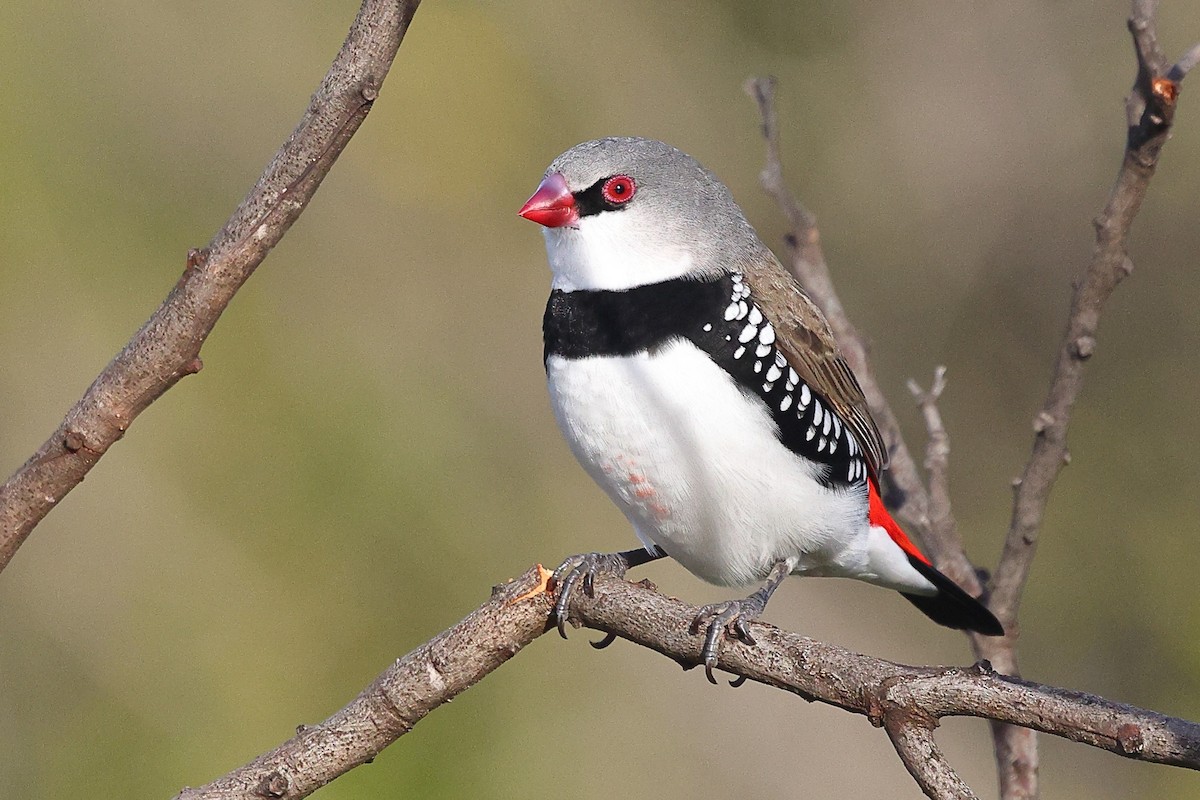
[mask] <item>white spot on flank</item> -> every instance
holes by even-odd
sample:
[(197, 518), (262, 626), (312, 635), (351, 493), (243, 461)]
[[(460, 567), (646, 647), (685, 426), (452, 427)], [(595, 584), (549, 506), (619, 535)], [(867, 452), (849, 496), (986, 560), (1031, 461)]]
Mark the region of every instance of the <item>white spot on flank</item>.
[(764, 383), (762, 388), (764, 393), (770, 393), (773, 389), (774, 383), (769, 382)]
[(744, 301), (738, 300), (738, 308), (737, 319), (741, 320), (747, 316), (748, 312), (748, 306)]
[(812, 441), (815, 436), (816, 436), (816, 432), (814, 428), (810, 426), (807, 430), (806, 435), (806, 441)]
[(747, 324), (740, 333), (739, 337), (739, 341), (744, 344), (755, 338), (758, 329), (752, 324)]
[(724, 340), (727, 342), (731, 341), (731, 335), (727, 334), (726, 336), (725, 334)]
[(820, 424), (822, 420), (822, 407), (819, 402), (814, 404), (813, 415), (813, 425), (815, 426)]
[(782, 412), (787, 410), (791, 406), (793, 399), (791, 393), (785, 395), (781, 401), (780, 406), (780, 411)]
[(807, 384), (801, 383), (801, 393), (800, 406), (802, 409), (806, 409), (811, 399), (811, 394)]
[(831, 455), (836, 452), (837, 443), (837, 439), (830, 439), (829, 444), (829, 449)]
[(775, 333), (769, 321), (761, 330), (759, 333), (759, 339), (763, 344), (768, 345), (772, 344), (775, 340)]
[(794, 369), (789, 367), (789, 375), (788, 382), (795, 384), (799, 383), (800, 379), (798, 375)]
[(741, 358), (741, 356), (745, 354), (746, 350), (745, 346), (739, 346), (734, 352), (733, 356), (735, 360)]
[(830, 434), (832, 426), (833, 418), (834, 418), (832, 413), (826, 413), (824, 417), (823, 429), (823, 433), (827, 436)]
[(757, 360), (754, 365), (754, 371), (756, 374), (761, 373), (762, 369), (762, 364), (761, 360)]
[(756, 348), (756, 355), (760, 357), (766, 357), (770, 353), (771, 349), (770, 345), (759, 344)]
[(833, 429), (835, 437), (840, 437), (842, 430), (842, 426), (839, 418), (835, 416), (833, 419)]
[(773, 382), (778, 380), (781, 376), (783, 374), (777, 365), (773, 364), (769, 368), (766, 374), (766, 379)]
[(762, 321), (762, 315), (759, 309), (755, 306), (750, 309), (748, 322), (757, 325)]
[(818, 452), (823, 451), (827, 443), (826, 439), (823, 435), (819, 439), (817, 447)]
[(724, 316), (725, 321), (732, 321), (737, 316), (738, 306), (736, 302), (733, 302), (725, 309)]
[[(775, 359), (776, 365), (781, 369), (785, 368), (787, 364), (786, 360), (782, 353), (777, 351)], [(794, 371), (792, 374), (794, 375)]]

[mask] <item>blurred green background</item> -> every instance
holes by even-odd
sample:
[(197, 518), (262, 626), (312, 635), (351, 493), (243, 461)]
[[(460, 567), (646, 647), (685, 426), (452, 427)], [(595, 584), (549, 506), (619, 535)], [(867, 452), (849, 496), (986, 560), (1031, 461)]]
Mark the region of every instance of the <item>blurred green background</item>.
[[(767, 242), (779, 243), (783, 222), (756, 185), (762, 157), (756, 113), (739, 88), (748, 74), (778, 74), (786, 169), (794, 189), (816, 214), (845, 305), (874, 343), (875, 367), (917, 448), (923, 432), (903, 384), (946, 363), (951, 383), (942, 405), (952, 436), (954, 509), (975, 560), (994, 565), (1075, 276), (1091, 253), (1091, 229), (1119, 163), (1133, 59), (1118, 0), (949, 4), (924, 1), (626, 3), (428, 2), (419, 10), (379, 102), (307, 212), (233, 303), (204, 350), (205, 369), (162, 398), (30, 538), (0, 582), (0, 797), (165, 797), (229, 770), (337, 709), (394, 659), (466, 614), (502, 579), (581, 550), (631, 547), (628, 526), (575, 464), (553, 425), (542, 381), (540, 319), (549, 280), (539, 230), (514, 215), (554, 155), (581, 140), (614, 133), (656, 136), (689, 151), (726, 180)], [(206, 244), (288, 134), (354, 18), (355, 2), (14, 3), (0, 11), (0, 472), (16, 469), (176, 281), (189, 247)], [(1074, 460), (1056, 488), (1022, 614), (1024, 674), (1194, 719), (1200, 717), (1196, 419), (1199, 415), (1200, 99), (1184, 88), (1176, 132), (1134, 232), (1135, 272), (1109, 306), (1070, 435)], [(321, 791), (320, 797), (864, 797), (919, 798), (884, 736), (863, 719), (751, 685), (735, 693), (626, 643), (597, 654), (580, 631), (567, 643), (548, 636), (366, 766)], [(871, 654), (916, 663), (966, 663), (966, 641), (928, 623), (895, 595), (844, 581), (789, 581), (767, 614), (770, 621)], [(1045, 797), (1132, 798), (1195, 796), (1197, 776), (1043, 738)], [(940, 737), (953, 762), (984, 797), (995, 797), (985, 724), (951, 720)], [(1168, 0), (1159, 33), (1172, 56), (1200, 37), (1200, 6)], [(642, 570), (666, 591), (699, 603), (726, 597), (666, 562)]]

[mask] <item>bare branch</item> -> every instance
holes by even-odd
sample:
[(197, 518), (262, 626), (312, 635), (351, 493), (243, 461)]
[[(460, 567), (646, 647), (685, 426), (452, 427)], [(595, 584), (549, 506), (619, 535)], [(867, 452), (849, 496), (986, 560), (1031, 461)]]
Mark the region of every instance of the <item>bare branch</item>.
[[(1028, 682), (996, 673), (985, 664), (970, 668), (907, 666), (872, 658), (757, 622), (750, 624), (757, 645), (726, 644), (722, 652), (722, 670), (865, 716), (875, 725), (886, 727), (902, 757), (923, 751), (936, 761), (916, 768), (916, 779), (942, 793), (930, 797), (974, 797), (939, 756), (929, 733), (944, 716), (974, 716), (1023, 725), (1135, 759), (1200, 769), (1200, 725), (1086, 694)], [(281, 746), (206, 786), (182, 791), (176, 800), (302, 798), (355, 766), (367, 762), (431, 711), (476, 683), (546, 631), (552, 595), (544, 590), (546, 573), (539, 565), (514, 581), (493, 590), (492, 598), (456, 625), (397, 661), (346, 707), (319, 725), (304, 728)], [(574, 592), (569, 608), (571, 621), (649, 647), (689, 669), (698, 664), (703, 637), (689, 632), (699, 608), (659, 594), (645, 582), (637, 584), (609, 577), (596, 577), (593, 596)]]
[[(1001, 558), (989, 586), (989, 605), (1010, 634), (999, 641), (972, 636), (976, 655), (990, 660), (1000, 671), (1019, 675), (1015, 643), (1019, 605), (1032, 562), (1051, 489), (1070, 457), (1065, 438), (1072, 408), (1082, 388), (1084, 364), (1094, 354), (1099, 320), (1103, 306), (1118, 284), (1133, 271), (1127, 248), (1129, 232), (1157, 165), (1158, 156), (1171, 131), (1180, 81), (1200, 56), (1195, 47), (1169, 69), (1157, 41), (1155, 22), (1156, 0), (1133, 0), (1128, 26), (1133, 39), (1138, 67), (1134, 85), (1126, 102), (1128, 128), (1124, 158), (1104, 210), (1095, 221), (1095, 245), (1091, 261), (1076, 287), (1047, 397), (1033, 424), (1035, 435), (1033, 451), (1015, 487), (1013, 511)], [(1002, 799), (1021, 800), (1036, 798), (1038, 758), (1035, 737), (1028, 731), (997, 724), (993, 726)]]
[(933, 737), (933, 728), (925, 724), (905, 719), (899, 713), (885, 716), (884, 727), (896, 751), (906, 768), (927, 796), (933, 800), (978, 800), (977, 796), (948, 763)]
[[(1133, 0), (1129, 26), (1137, 54), (1138, 74), (1127, 102), (1128, 130), (1125, 157), (1107, 206), (1096, 222), (1096, 244), (1091, 264), (1076, 289), (1065, 335), (1046, 402), (1033, 423), (1036, 435), (1032, 456), (1016, 486), (1013, 515), (1001, 560), (988, 588), (989, 605), (1010, 634), (1002, 639), (970, 636), (975, 653), (1009, 675), (1019, 675), (1016, 647), (1018, 606), (1032, 560), (1049, 493), (1068, 456), (1065, 439), (1070, 410), (1082, 386), (1083, 363), (1094, 353), (1100, 309), (1117, 284), (1133, 269), (1126, 250), (1129, 229), (1141, 203), (1172, 124), (1181, 79), (1200, 61), (1200, 46), (1194, 47), (1169, 68), (1158, 44), (1154, 20), (1157, 0)], [(787, 241), (792, 257), (790, 268), (828, 318), (845, 356), (859, 378), (867, 400), (892, 453), (892, 468), (885, 476), (899, 492), (887, 492), (885, 500), (914, 525), (935, 562), (969, 591), (978, 595), (982, 589), (975, 570), (966, 556), (951, 513), (937, 431), (929, 422), (929, 405), (923, 408), (930, 434), (927, 466), (930, 470), (930, 489), (926, 491), (900, 433), (898, 424), (871, 371), (864, 338), (850, 324), (835, 291), (820, 246), (815, 219), (792, 198), (782, 178), (771, 79), (751, 79), (745, 88), (759, 106), (767, 148), (767, 166), (762, 175), (763, 188), (776, 200), (794, 228)], [(998, 723), (992, 726), (1003, 799), (1036, 798), (1038, 761), (1035, 736), (1029, 731)]]
[[(755, 647), (724, 646), (720, 668), (737, 675), (879, 720), (894, 706), (935, 719), (947, 716), (976, 716), (1024, 726), (1134, 758), (1200, 769), (1200, 724), (1183, 721), (1082, 693), (1041, 685), (997, 673), (985, 662), (973, 668), (911, 667), (861, 655), (762, 623), (751, 624)], [(698, 663), (701, 640), (688, 630), (698, 608), (623, 581), (597, 579), (594, 598), (572, 598), (572, 620), (654, 649), (689, 668)]]
[[(995, 721), (990, 724), (993, 738), (994, 752), (1002, 800), (1036, 800), (1039, 794), (1038, 783), (1040, 762), (1036, 732), (1030, 729)], [(1015, 664), (1016, 649), (1013, 644), (999, 649), (1000, 654)]]
[[(934, 377), (928, 392), (923, 391), (915, 380), (908, 380), (908, 387), (918, 406), (926, 423), (927, 437), (924, 465), (928, 479), (928, 521), (935, 538), (942, 541), (957, 541), (957, 526), (953, 515), (949, 487), (949, 457), (950, 451), (949, 436), (941, 417), (938, 402), (946, 387), (946, 367), (940, 366), (935, 369)], [(973, 569), (969, 573), (960, 575), (955, 571), (964, 565), (961, 561), (956, 560), (944, 565), (943, 571), (961, 585), (978, 584), (978, 577)]]
[(367, 763), (427, 715), (491, 673), (547, 629), (548, 600), (526, 591), (544, 586), (546, 572), (538, 565), (516, 580), (494, 588), (490, 600), (455, 625), (396, 661), (345, 707), (318, 725), (298, 727), (296, 736), (248, 764), (204, 786), (181, 790), (175, 800), (261, 800), (265, 797), (292, 800), (305, 797), (356, 766)]
[[(775, 83), (771, 77), (747, 80), (745, 89), (757, 102), (763, 121), (763, 133), (767, 141), (767, 165), (762, 174), (762, 184), (792, 222), (794, 230), (786, 239), (792, 258), (789, 268), (825, 313), (844, 354), (859, 379), (872, 412), (890, 449), (891, 465), (883, 477), (894, 491), (886, 492), (885, 501), (914, 526), (934, 563), (971, 593), (979, 596), (984, 589), (965, 551), (948, 509), (936, 526), (932, 523), (930, 494), (922, 482), (900, 430), (899, 424), (870, 368), (865, 341), (849, 321), (835, 290), (820, 246), (814, 217), (806, 212), (803, 217), (796, 217), (791, 209), (799, 208), (783, 181), (773, 103)], [(995, 722), (992, 731), (1003, 800), (1031, 800), (1037, 796), (1037, 760), (1036, 738), (1031, 731)], [(1006, 674), (1019, 675), (1015, 643), (1016, 623), (1002, 618), (1008, 635), (1001, 638), (970, 635), (975, 656), (988, 659)]]
[(1167, 76), (1171, 81), (1180, 82), (1200, 61), (1200, 44), (1195, 45), (1168, 71)]
[(1179, 89), (1178, 83), (1164, 76), (1167, 71), (1186, 73), (1179, 65), (1168, 68), (1158, 47), (1153, 18), (1156, 2), (1135, 0), (1129, 23), (1138, 59), (1138, 74), (1127, 105), (1132, 113), (1124, 158), (1104, 210), (1095, 221), (1095, 244), (1091, 261), (1077, 284), (1047, 397), (1033, 424), (1035, 437), (1032, 454), (1016, 486), (1013, 513), (1002, 556), (990, 588), (991, 608), (1006, 627), (1015, 624), (1022, 591), (1032, 563), (1048, 497), (1061, 469), (1069, 460), (1066, 437), (1071, 410), (1082, 388), (1085, 364), (1095, 352), (1098, 325), (1102, 308), (1118, 284), (1133, 271), (1127, 249), (1129, 232), (1155, 171), (1161, 148), (1169, 136)]
[(774, 105), (775, 80), (772, 76), (747, 79), (743, 89), (757, 104), (762, 120), (762, 130), (767, 145), (766, 164), (760, 176), (762, 187), (779, 205), (793, 227), (785, 239), (791, 258), (787, 266), (828, 319), (843, 354), (858, 379), (876, 422), (889, 448), (890, 467), (883, 477), (889, 484), (884, 498), (892, 508), (913, 526), (935, 562), (957, 578), (962, 576), (964, 588), (976, 595), (982, 591), (956, 532), (933, 531), (929, 523), (929, 496), (901, 433), (898, 421), (876, 379), (869, 358), (869, 347), (865, 338), (851, 323), (839, 298), (823, 253), (815, 217), (798, 203), (784, 182), (780, 159), (779, 136)]
[(184, 272), (161, 306), (100, 374), (46, 442), (0, 488), (0, 571), (4, 568), (33, 529), (85, 476), (145, 408), (185, 376), (201, 370), (200, 349), (228, 303), (302, 212), (332, 166), (370, 110), (420, 0), (365, 0), (341, 49), (293, 133), (277, 153), (249, 194), (206, 248), (189, 253)]
[[(824, 264), (823, 257), (819, 248), (819, 231), (815, 218), (790, 192), (783, 177), (777, 117), (774, 101), (777, 80), (772, 76), (747, 79), (742, 88), (757, 103), (762, 121), (762, 134), (767, 147), (766, 163), (760, 175), (760, 182), (766, 192), (774, 198), (791, 225), (789, 247), (798, 248), (808, 243), (819, 249), (810, 254), (810, 264)], [(841, 309), (840, 300), (834, 295), (825, 299), (831, 300), (837, 310)], [(803, 279), (797, 275), (798, 281)]]

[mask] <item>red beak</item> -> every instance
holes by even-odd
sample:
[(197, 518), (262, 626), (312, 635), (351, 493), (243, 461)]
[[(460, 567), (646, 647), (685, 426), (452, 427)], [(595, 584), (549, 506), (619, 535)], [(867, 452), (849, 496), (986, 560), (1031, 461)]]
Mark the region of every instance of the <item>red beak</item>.
[(535, 192), (520, 209), (519, 216), (551, 228), (563, 227), (578, 222), (579, 214), (575, 204), (575, 199), (568, 187), (565, 178), (558, 172), (549, 175), (542, 181)]

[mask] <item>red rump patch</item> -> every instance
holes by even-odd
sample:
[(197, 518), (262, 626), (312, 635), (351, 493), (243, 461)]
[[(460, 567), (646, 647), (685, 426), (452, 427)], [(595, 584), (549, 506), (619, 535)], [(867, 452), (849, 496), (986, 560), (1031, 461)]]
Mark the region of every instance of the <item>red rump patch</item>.
[(922, 554), (906, 535), (895, 520), (891, 517), (880, 496), (874, 479), (868, 481), (869, 493), (869, 511), (868, 518), (871, 525), (882, 527), (888, 534), (892, 540), (910, 556), (927, 565), (932, 566), (931, 562)]

